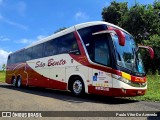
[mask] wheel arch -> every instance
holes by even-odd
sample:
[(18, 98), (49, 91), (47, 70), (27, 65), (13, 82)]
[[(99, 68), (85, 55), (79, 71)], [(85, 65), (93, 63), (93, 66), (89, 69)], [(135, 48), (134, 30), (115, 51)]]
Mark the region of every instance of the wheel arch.
[[(86, 80), (85, 76), (84, 76), (81, 74), (71, 74), (68, 78), (67, 86), (68, 90), (71, 90), (71, 84), (73, 80), (77, 77), (81, 79), (84, 85), (84, 89), (85, 93), (87, 92), (86, 89), (86, 81), (84, 80)], [(88, 90), (88, 89), (87, 88), (87, 90)]]
[(17, 81), (20, 77), (22, 79), (21, 75), (19, 73), (16, 78)]

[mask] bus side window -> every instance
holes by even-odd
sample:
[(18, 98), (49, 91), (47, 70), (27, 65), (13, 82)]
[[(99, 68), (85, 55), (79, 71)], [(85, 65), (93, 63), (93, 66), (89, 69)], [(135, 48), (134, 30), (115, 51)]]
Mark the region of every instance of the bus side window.
[(59, 54), (66, 53), (74, 52), (76, 54), (80, 54), (80, 53), (76, 39), (74, 35), (74, 33), (69, 33), (71, 34), (68, 34), (59, 38), (58, 41), (60, 42), (58, 44)]
[(24, 50), (20, 51), (17, 53), (16, 54), (16, 62), (23, 62), (24, 60)]
[(48, 41), (45, 43), (44, 44), (44, 57), (51, 56), (52, 55), (56, 55), (57, 53), (57, 39), (53, 39), (53, 40)]
[(32, 47), (27, 49), (26, 49), (24, 53), (26, 55), (24, 57), (25, 61), (33, 59), (32, 58), (31, 54), (32, 52)]
[(43, 57), (43, 44), (40, 44), (33, 47), (32, 55), (32, 58), (35, 59)]
[(14, 54), (12, 55), (13, 59), (12, 57), (12, 62), (13, 64), (16, 63), (16, 54)]

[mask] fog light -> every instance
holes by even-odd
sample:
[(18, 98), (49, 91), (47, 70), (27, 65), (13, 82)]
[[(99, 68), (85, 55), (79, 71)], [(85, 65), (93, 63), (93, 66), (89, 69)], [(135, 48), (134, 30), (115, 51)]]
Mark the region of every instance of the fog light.
[(137, 93), (138, 94), (142, 94), (142, 91), (138, 90)]

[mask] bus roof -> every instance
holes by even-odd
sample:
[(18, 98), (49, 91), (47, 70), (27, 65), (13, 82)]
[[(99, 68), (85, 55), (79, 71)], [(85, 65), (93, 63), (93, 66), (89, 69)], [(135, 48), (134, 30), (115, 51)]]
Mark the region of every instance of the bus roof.
[(39, 44), (50, 40), (61, 36), (71, 32), (75, 31), (75, 28), (77, 30), (87, 27), (95, 25), (105, 24), (105, 25), (114, 27), (123, 31), (129, 34), (131, 33), (129, 33), (123, 29), (113, 24), (107, 22), (101, 21), (92, 21), (94, 22), (89, 22), (78, 24), (74, 26), (68, 28), (57, 33), (51, 35), (47, 37), (37, 41), (33, 43), (25, 48), (26, 49)]

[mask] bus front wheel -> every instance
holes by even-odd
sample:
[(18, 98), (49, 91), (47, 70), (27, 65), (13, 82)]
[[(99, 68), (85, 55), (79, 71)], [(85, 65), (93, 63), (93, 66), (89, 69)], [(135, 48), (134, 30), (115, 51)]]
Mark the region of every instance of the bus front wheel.
[(82, 80), (78, 77), (79, 78), (75, 78), (72, 82), (71, 89), (72, 94), (76, 96), (80, 96), (84, 94), (84, 84)]

